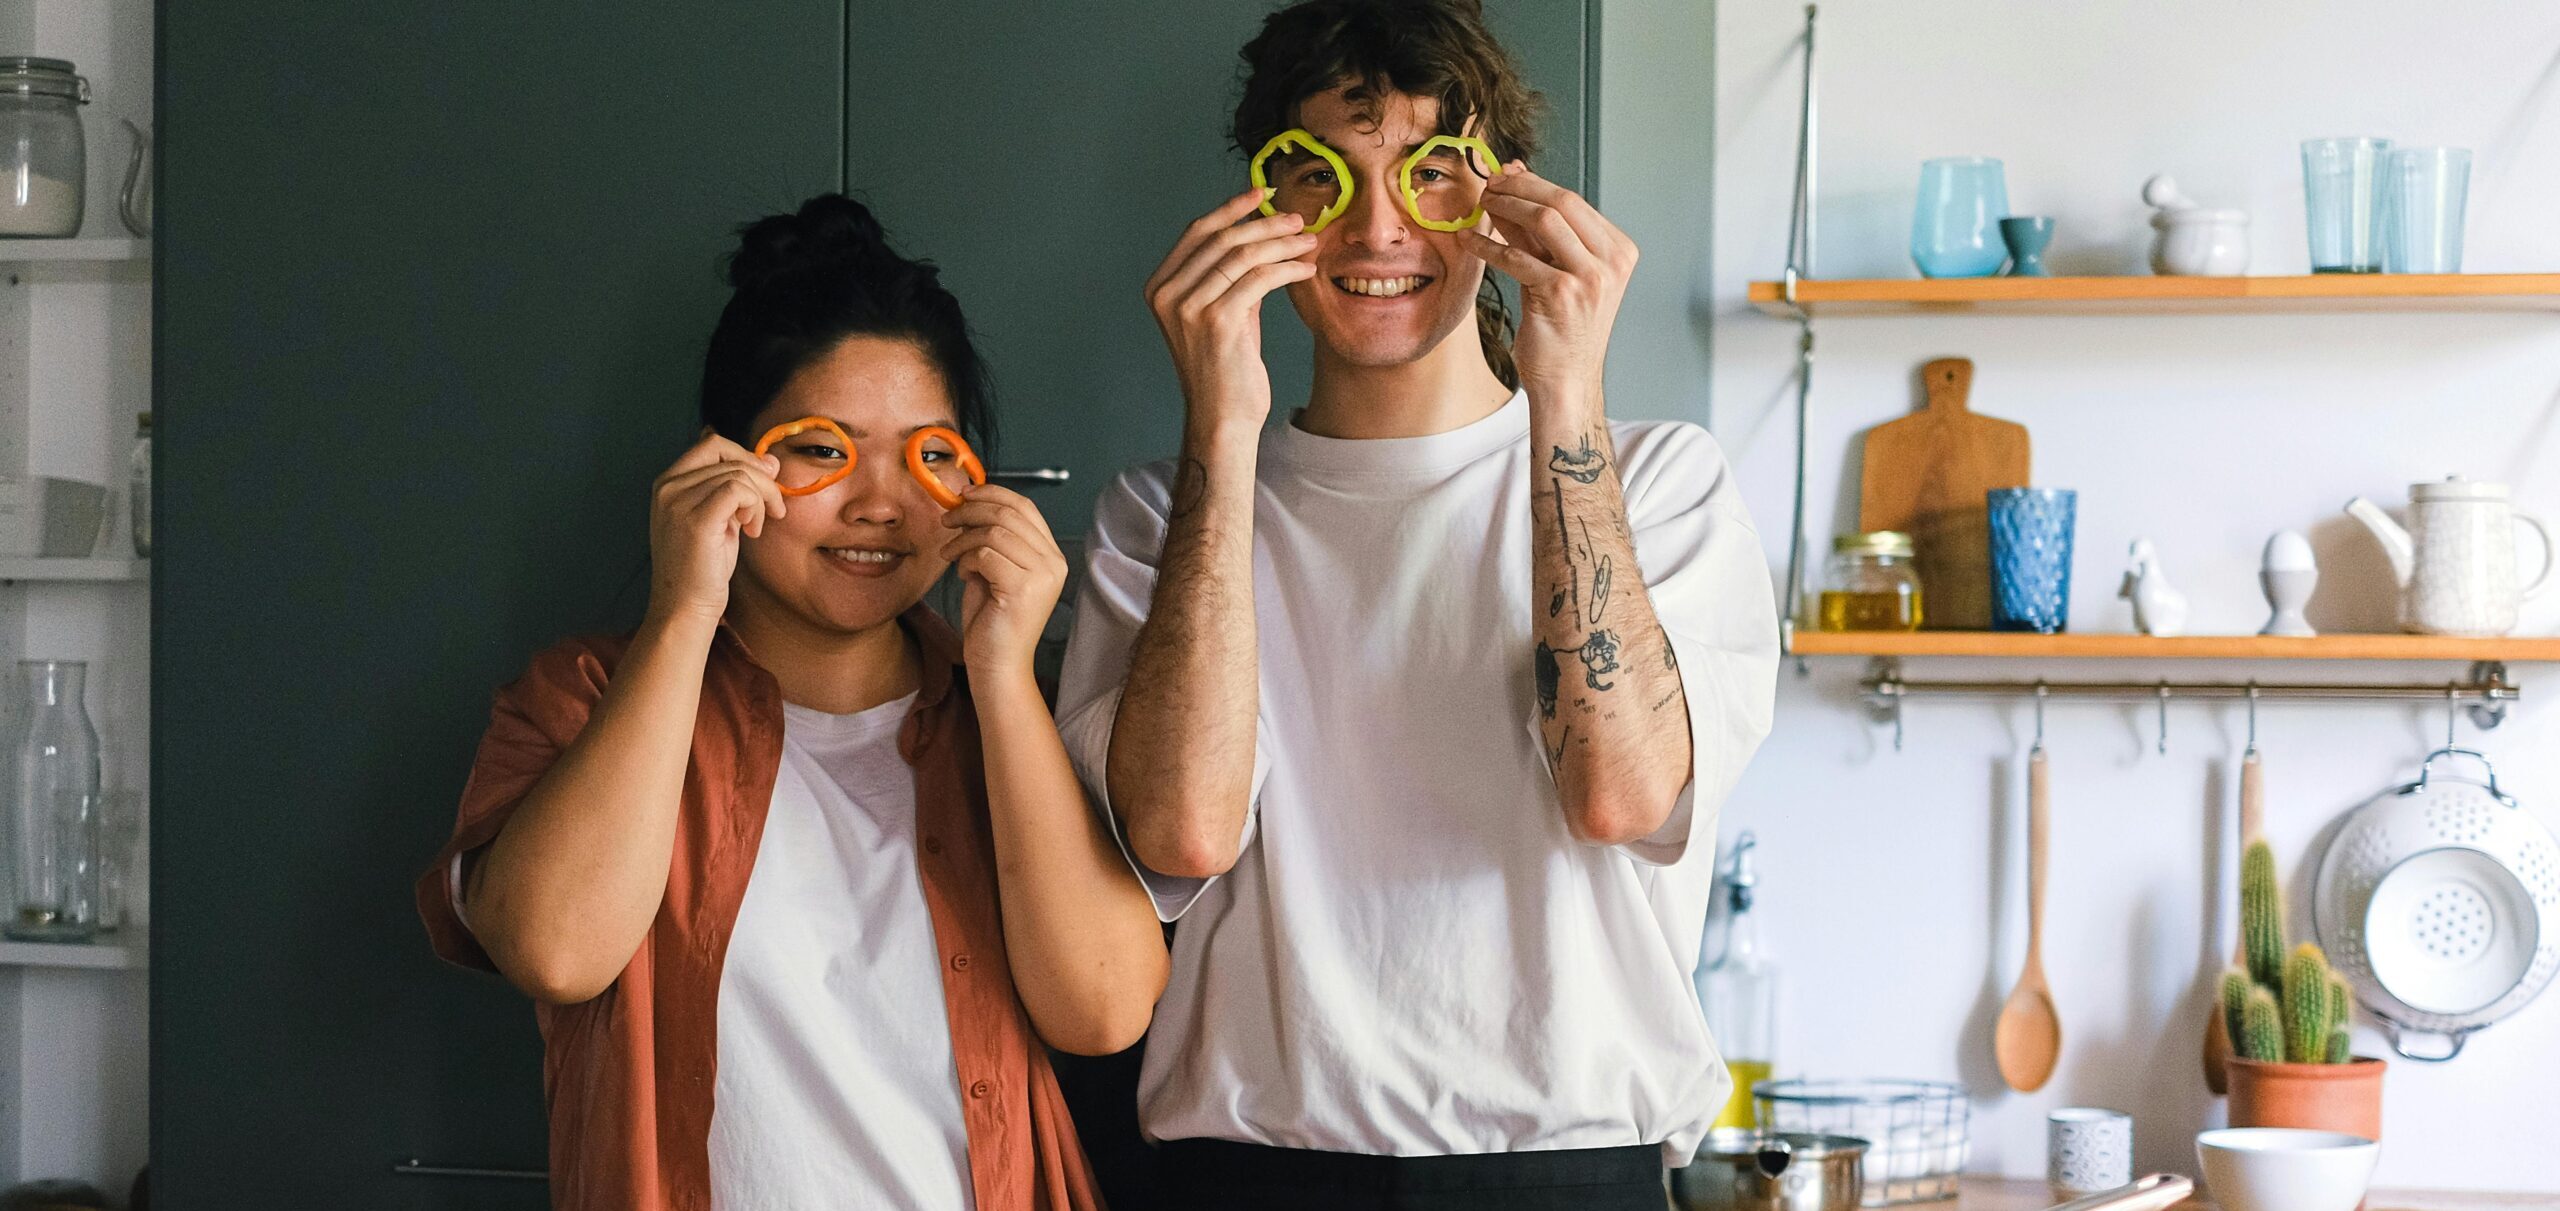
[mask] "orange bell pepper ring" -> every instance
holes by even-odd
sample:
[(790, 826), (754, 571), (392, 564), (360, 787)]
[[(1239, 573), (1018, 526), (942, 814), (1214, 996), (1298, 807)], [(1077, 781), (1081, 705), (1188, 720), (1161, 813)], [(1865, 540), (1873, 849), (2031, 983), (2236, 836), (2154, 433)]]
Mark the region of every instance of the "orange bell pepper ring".
[(910, 474), (938, 504), (947, 510), (959, 507), (963, 498), (946, 487), (924, 463), (925, 446), (938, 436), (948, 442), (960, 467), (975, 486), (986, 483), (986, 473), (978, 457), (958, 432), (946, 427), (934, 426), (915, 431), (906, 444), (905, 457)]
[(765, 433), (754, 448), (753, 454), (763, 458), (775, 444), (790, 437), (814, 430), (823, 430), (835, 438), (844, 456), (844, 464), (804, 485), (777, 484), (784, 496), (802, 496), (820, 491), (846, 478), (854, 469), (856, 458), (855, 446), (849, 435), (833, 421), (823, 417), (811, 416), (777, 425)]

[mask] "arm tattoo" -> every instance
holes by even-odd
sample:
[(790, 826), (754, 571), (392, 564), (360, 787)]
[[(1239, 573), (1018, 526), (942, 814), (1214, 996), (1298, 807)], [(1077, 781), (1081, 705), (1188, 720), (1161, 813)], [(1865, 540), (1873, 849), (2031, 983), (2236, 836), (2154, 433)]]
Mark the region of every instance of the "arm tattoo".
[[(1577, 626), (1583, 621), (1579, 594), (1578, 571), (1574, 558), (1573, 546), (1566, 532), (1561, 478), (1551, 481), (1555, 494), (1559, 542), (1567, 566), (1566, 577), (1566, 589), (1570, 591), (1575, 608), (1574, 616)], [(1556, 610), (1551, 604), (1550, 617), (1554, 617)]]
[(1577, 451), (1568, 451), (1560, 446), (1553, 447), (1549, 466), (1551, 470), (1587, 485), (1596, 482), (1607, 468), (1607, 457), (1594, 447), (1589, 435), (1585, 433)]
[(1541, 641), (1534, 652), (1534, 669), (1537, 695), (1542, 718), (1551, 720), (1555, 717), (1560, 679), (1559, 653)]
[(1204, 463), (1196, 458), (1184, 458), (1178, 469), (1172, 498), (1171, 513), (1168, 520), (1180, 518), (1196, 510), (1205, 499), (1208, 489), (1207, 479), (1208, 473)]
[(1601, 676), (1619, 671), (1618, 659), (1619, 641), (1612, 631), (1594, 630), (1578, 653), (1585, 667), (1585, 679), (1587, 687), (1596, 691), (1606, 691), (1614, 688), (1615, 682), (1602, 682)]
[(1603, 555), (1599, 560), (1593, 580), (1591, 621), (1595, 626), (1600, 622), (1608, 603), (1613, 571), (1613, 562), (1611, 557)]

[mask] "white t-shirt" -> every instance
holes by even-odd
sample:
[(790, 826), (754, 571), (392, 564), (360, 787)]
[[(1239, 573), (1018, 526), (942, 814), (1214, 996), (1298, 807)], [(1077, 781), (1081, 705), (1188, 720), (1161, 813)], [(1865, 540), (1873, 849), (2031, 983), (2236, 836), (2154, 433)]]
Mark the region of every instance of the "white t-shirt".
[[(1401, 440), (1337, 440), (1279, 427), (1262, 438), (1252, 541), (1261, 692), (1252, 812), (1234, 869), (1206, 882), (1141, 874), (1165, 919), (1183, 918), (1140, 1081), (1142, 1127), (1153, 1139), (1204, 1138), (1376, 1155), (1444, 1155), (1662, 1143), (1667, 1163), (1685, 1163), (1726, 1096), (1728, 1083), (1690, 985), (1713, 876), (1713, 814), (1770, 724), (1777, 653), (1776, 613), (1761, 548), (1714, 439), (1685, 422), (1613, 425), (1639, 566), (1676, 658), (1692, 727), (1693, 779), (1664, 830), (1626, 847), (1585, 846), (1568, 833), (1538, 733), (1533, 678), (1529, 416), (1523, 395), (1488, 418), (1451, 432)], [(1101, 497), (1062, 681), (1061, 731), (1098, 802), (1120, 693), (1159, 564), (1174, 467), (1163, 462), (1125, 472)]]
[(723, 1211), (830, 1211), (843, 1207), (972, 1208), (964, 1121), (934, 934), (917, 871), (915, 778), (896, 748), (898, 732), (915, 699), (911, 696), (852, 715), (832, 715), (786, 704), (782, 760), (756, 860), (724, 962), (716, 1009), (717, 1069), (709, 1142), (712, 1206)]

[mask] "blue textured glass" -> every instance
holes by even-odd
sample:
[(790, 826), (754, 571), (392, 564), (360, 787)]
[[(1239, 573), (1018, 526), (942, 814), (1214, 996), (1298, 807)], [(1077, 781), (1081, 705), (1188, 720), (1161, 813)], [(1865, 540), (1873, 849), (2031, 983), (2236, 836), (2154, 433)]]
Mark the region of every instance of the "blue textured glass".
[(1958, 157), (1927, 160), (1922, 167), (1910, 252), (1922, 275), (1933, 278), (1983, 277), (1996, 274), (2008, 260), (2008, 250), (1999, 230), (1999, 221), (2009, 215), (2002, 161), (1985, 157)]
[(1993, 630), (2057, 633), (2066, 629), (2076, 509), (2076, 492), (2062, 489), (2010, 488), (1987, 492), (1991, 561), (1994, 581)]

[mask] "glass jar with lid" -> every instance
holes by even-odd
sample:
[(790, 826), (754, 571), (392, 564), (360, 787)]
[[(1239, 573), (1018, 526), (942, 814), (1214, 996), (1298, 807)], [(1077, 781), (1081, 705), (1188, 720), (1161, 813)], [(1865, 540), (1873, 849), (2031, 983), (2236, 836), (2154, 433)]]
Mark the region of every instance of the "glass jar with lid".
[(1916, 573), (1912, 540), (1907, 534), (1891, 530), (1836, 536), (1827, 566), (1818, 608), (1818, 629), (1824, 631), (1916, 631), (1922, 622), (1922, 592)]
[(85, 142), (78, 109), (89, 102), (89, 84), (66, 60), (0, 56), (0, 237), (68, 237), (78, 235), (83, 218), (86, 175)]

